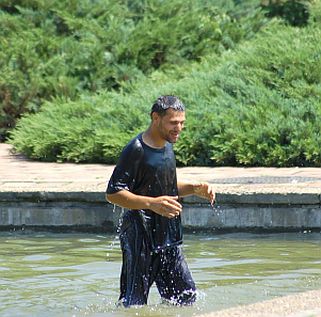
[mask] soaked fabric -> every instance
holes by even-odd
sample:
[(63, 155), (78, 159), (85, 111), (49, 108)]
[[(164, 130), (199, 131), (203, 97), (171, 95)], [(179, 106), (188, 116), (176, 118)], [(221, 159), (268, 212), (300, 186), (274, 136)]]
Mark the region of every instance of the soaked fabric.
[(121, 277), (121, 289), (119, 301), (126, 307), (133, 305), (143, 305), (147, 304), (147, 299), (151, 285), (155, 282), (159, 292), (163, 300), (172, 304), (179, 305), (191, 305), (196, 299), (195, 285), (181, 250), (180, 246), (175, 246), (152, 253), (148, 239), (145, 234), (145, 228), (139, 220), (134, 214), (126, 214), (126, 222), (131, 224), (120, 235), (120, 239), (123, 255), (123, 263)]
[[(121, 278), (120, 302), (125, 306), (146, 304), (151, 285), (155, 282), (163, 300), (179, 305), (190, 304), (195, 301), (195, 285), (179, 246), (182, 242), (182, 225), (180, 216), (170, 219), (157, 214), (150, 210), (127, 210), (123, 216), (120, 232), (120, 237), (123, 259)], [(112, 194), (122, 190), (127, 190), (135, 194), (153, 197), (165, 195), (178, 196), (176, 165), (172, 144), (168, 143), (161, 149), (152, 148), (144, 143), (140, 134), (125, 147), (113, 172), (107, 188), (107, 193)]]
[[(130, 142), (124, 149), (110, 179), (107, 190), (107, 194), (112, 194), (122, 190), (128, 190), (135, 194), (155, 197), (165, 195), (178, 196), (176, 169), (176, 163), (174, 154), (172, 144), (166, 143), (165, 147), (161, 149), (152, 148), (143, 142), (142, 138), (142, 134), (140, 134)], [(140, 210), (130, 211), (125, 212), (132, 215), (134, 213), (145, 230), (144, 234), (147, 235), (147, 241), (149, 248), (153, 251), (159, 250), (182, 243), (182, 232), (181, 217), (179, 216), (170, 219), (157, 214), (150, 210)], [(127, 226), (126, 221), (123, 221), (123, 226)]]

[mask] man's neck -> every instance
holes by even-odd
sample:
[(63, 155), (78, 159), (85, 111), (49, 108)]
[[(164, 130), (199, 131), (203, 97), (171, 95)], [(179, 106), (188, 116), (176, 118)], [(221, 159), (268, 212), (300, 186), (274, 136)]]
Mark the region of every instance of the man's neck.
[(165, 146), (166, 142), (166, 140), (162, 139), (158, 134), (153, 131), (152, 127), (149, 127), (142, 135), (142, 136), (144, 143), (153, 148), (162, 148)]

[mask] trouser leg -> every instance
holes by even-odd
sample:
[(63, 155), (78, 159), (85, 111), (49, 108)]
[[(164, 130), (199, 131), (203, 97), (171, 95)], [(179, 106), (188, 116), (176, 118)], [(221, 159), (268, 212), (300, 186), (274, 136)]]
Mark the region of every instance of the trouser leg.
[(151, 253), (147, 244), (143, 230), (140, 225), (134, 221), (125, 231), (120, 234), (120, 238), (123, 260), (120, 283), (120, 295), (119, 299), (125, 307), (133, 305), (142, 305), (147, 304), (147, 300), (151, 283), (150, 279)]
[(160, 267), (159, 272), (156, 278), (156, 284), (159, 292), (162, 298), (175, 304), (180, 305), (189, 305), (196, 301), (196, 287), (192, 277), (191, 273), (185, 260), (182, 252), (181, 247), (172, 247), (161, 252)]

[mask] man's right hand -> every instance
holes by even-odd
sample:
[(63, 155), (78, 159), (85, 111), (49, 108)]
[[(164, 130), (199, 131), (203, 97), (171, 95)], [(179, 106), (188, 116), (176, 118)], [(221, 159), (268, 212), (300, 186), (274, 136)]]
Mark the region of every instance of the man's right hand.
[(156, 213), (160, 215), (168, 218), (172, 218), (178, 216), (182, 211), (182, 206), (178, 201), (178, 196), (160, 196), (153, 198), (153, 199), (150, 206), (150, 209)]
[(178, 196), (162, 196), (154, 197), (138, 195), (132, 193), (127, 190), (121, 190), (113, 194), (106, 195), (106, 199), (110, 202), (116, 205), (120, 206), (124, 208), (136, 210), (147, 209), (151, 210), (160, 215), (168, 218), (172, 218), (177, 216), (181, 213), (182, 209), (182, 205), (178, 201)]

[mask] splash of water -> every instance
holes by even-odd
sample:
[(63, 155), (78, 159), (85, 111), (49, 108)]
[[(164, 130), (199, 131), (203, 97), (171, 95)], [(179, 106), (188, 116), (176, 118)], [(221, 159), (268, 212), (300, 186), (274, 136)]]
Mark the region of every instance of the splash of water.
[(222, 211), (220, 206), (218, 205), (212, 205), (212, 209), (215, 214), (219, 217), (220, 217), (223, 211)]
[(108, 247), (107, 250), (106, 256), (108, 262), (112, 252), (115, 251), (115, 246), (117, 242), (118, 244), (120, 230), (122, 225), (123, 219), (123, 215), (125, 211), (125, 209), (121, 207), (117, 207), (114, 203), (113, 208), (113, 213), (116, 213), (117, 209), (117, 208), (121, 208), (121, 210), (120, 215), (118, 220), (118, 224), (116, 228), (116, 233), (112, 241)]

